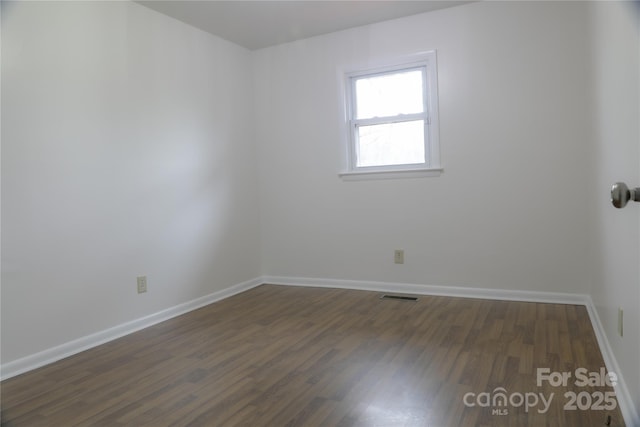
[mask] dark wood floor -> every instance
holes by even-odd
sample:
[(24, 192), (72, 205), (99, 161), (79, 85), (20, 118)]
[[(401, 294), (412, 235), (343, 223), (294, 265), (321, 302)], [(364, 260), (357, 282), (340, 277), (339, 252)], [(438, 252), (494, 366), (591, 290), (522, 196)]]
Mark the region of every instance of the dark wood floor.
[[(597, 372), (604, 365), (586, 310), (581, 306), (512, 302), (444, 297), (421, 296), (417, 302), (383, 300), (374, 292), (265, 285), (12, 379), (1, 382), (3, 426), (22, 426), (319, 426), (602, 426), (610, 414), (613, 426), (624, 425), (619, 410), (565, 410), (565, 392), (587, 392), (590, 398), (613, 389), (606, 387), (577, 387), (573, 375), (566, 387), (536, 384), (536, 368), (573, 373), (578, 367)], [(546, 413), (542, 402), (527, 410), (516, 393), (533, 401), (533, 394), (554, 395)], [(477, 406), (500, 393), (501, 386), (508, 398), (507, 406)]]

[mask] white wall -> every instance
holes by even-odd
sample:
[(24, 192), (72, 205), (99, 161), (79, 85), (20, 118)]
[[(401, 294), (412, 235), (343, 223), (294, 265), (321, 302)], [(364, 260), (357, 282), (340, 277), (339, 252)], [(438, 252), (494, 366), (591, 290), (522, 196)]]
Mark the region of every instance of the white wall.
[[(509, 289), (586, 293), (589, 279), (588, 249), (590, 226), (584, 202), (591, 190), (584, 185), (590, 173), (590, 134), (587, 128), (589, 74), (584, 72), (589, 52), (587, 10), (584, 3), (562, 2), (481, 2), (323, 36), (258, 51), (254, 58), (257, 122), (256, 132), (261, 168), (261, 200), (263, 243), (263, 273), (272, 275), (380, 281)], [(341, 127), (338, 69), (431, 49), (438, 50), (441, 158), (445, 172), (440, 178), (347, 182), (339, 179), (344, 131)], [(405, 265), (393, 265), (393, 249), (405, 249)]]
[[(619, 364), (635, 406), (640, 409), (640, 295), (640, 205), (632, 203), (622, 210), (612, 208), (607, 195), (612, 184), (620, 180), (631, 186), (640, 186), (640, 10), (633, 10), (633, 3), (608, 2), (594, 2), (592, 6), (594, 91), (594, 133), (596, 145), (592, 191), (597, 195), (593, 208), (595, 224), (594, 231), (596, 237), (593, 281), (591, 293), (609, 342)], [(618, 307), (624, 310), (625, 334), (621, 338), (617, 332)]]
[[(9, 3), (2, 1), (2, 363), (7, 362), (173, 306), (256, 277), (260, 275), (255, 160), (252, 128), (246, 121), (252, 114), (251, 64), (249, 51), (130, 2), (29, 2)], [(148, 275), (148, 294), (136, 294), (136, 275)]]
[[(619, 6), (578, 2), (482, 2), (322, 36), (251, 53), (131, 2), (2, 2), (2, 363), (8, 362), (265, 274), (578, 293), (591, 293), (634, 400), (640, 395), (638, 261), (640, 257), (637, 209), (614, 211), (604, 197), (613, 181), (639, 182), (638, 80), (637, 35)], [(348, 182), (340, 181), (344, 132), (340, 120), (339, 69), (432, 48), (438, 50), (442, 162), (446, 172), (439, 178)], [(625, 308), (626, 337), (616, 337), (616, 307)], [(135, 275), (149, 276), (149, 293), (135, 294)], [(394, 248), (405, 248), (405, 266), (393, 265)]]

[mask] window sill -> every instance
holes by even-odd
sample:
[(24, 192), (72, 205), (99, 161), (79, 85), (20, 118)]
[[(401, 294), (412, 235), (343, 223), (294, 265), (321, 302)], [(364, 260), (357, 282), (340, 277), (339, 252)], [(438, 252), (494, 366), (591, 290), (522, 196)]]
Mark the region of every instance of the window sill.
[(375, 180), (378, 179), (400, 179), (415, 178), (436, 177), (440, 176), (443, 171), (443, 168), (425, 168), (423, 169), (404, 169), (388, 170), (366, 171), (343, 172), (338, 174), (340, 178), (345, 181)]

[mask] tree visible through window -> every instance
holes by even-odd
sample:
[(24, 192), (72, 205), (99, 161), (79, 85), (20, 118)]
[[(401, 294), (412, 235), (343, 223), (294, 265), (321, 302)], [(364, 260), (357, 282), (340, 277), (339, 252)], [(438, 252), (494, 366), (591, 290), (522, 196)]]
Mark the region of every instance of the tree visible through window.
[(435, 54), (431, 53), (418, 62), (348, 74), (347, 79), (347, 102), (349, 109), (350, 144), (349, 151), (350, 171), (403, 170), (438, 168), (437, 125), (434, 120), (437, 115), (437, 100), (435, 60)]

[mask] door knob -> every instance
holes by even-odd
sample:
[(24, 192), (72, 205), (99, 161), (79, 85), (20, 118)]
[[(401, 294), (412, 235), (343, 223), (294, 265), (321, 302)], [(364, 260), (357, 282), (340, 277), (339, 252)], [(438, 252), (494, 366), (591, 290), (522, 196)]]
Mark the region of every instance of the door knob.
[(630, 200), (640, 202), (640, 188), (629, 189), (625, 183), (620, 182), (613, 184), (611, 191), (611, 201), (613, 205), (617, 208), (621, 208), (625, 207)]

